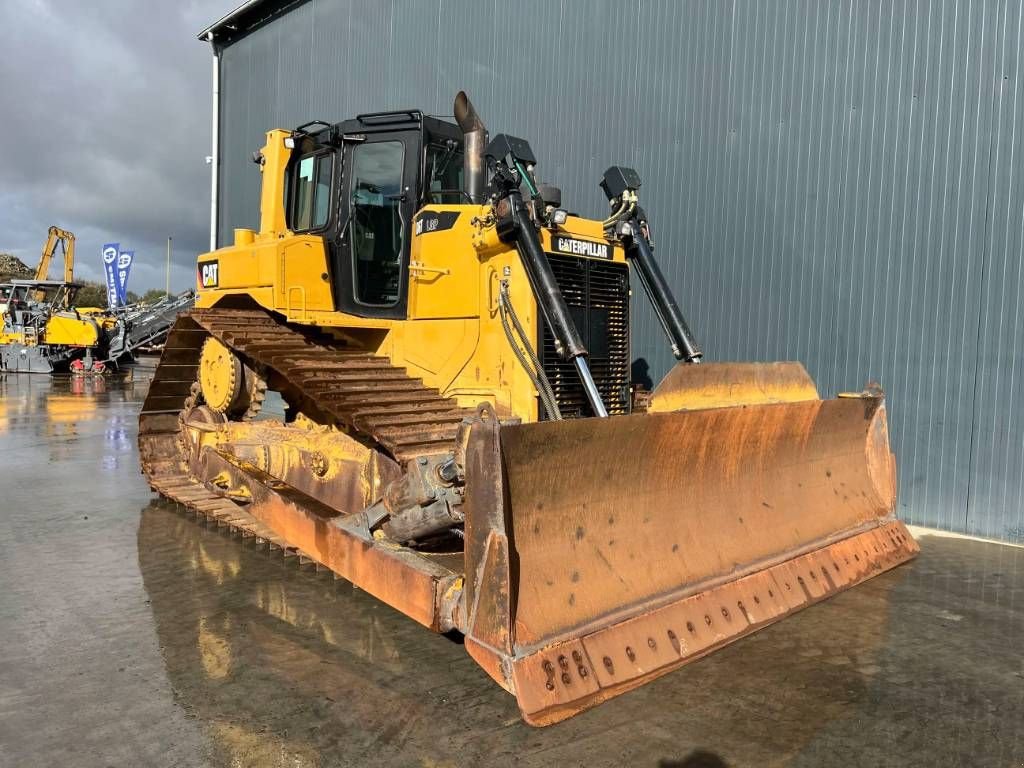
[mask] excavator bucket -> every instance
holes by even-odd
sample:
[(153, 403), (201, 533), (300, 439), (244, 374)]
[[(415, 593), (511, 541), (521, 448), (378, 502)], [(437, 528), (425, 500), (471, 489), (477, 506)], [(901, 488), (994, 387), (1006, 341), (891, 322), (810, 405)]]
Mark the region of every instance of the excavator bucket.
[(894, 514), (895, 466), (889, 447), (884, 399), (877, 390), (823, 401), (798, 363), (679, 365), (652, 395), (652, 413), (606, 418), (503, 426), (483, 411), (467, 445), (466, 532), (467, 650), (500, 682), (515, 694), (525, 719), (536, 726), (556, 722), (648, 681), (800, 609), (913, 557), (919, 548)]

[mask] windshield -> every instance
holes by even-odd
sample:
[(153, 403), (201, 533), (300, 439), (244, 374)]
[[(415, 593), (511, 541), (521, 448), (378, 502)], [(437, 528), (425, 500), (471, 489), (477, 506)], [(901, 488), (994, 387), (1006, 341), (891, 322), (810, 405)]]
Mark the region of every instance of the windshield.
[(59, 286), (34, 286), (31, 291), (30, 299), (40, 303), (52, 303), (58, 294), (59, 290)]

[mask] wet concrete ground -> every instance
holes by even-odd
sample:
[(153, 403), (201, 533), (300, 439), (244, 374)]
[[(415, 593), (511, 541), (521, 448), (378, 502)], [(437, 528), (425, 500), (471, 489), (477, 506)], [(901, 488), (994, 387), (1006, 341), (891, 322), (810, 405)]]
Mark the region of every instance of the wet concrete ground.
[(924, 536), (921, 558), (558, 726), (539, 730), (521, 724), (513, 698), (495, 686), (452, 639), (436, 636), (347, 585), (209, 528), (151, 495), (137, 468), (134, 424), (146, 383), (0, 376), (0, 766), (536, 766), (559, 765), (718, 768), (722, 766), (1024, 766), (1024, 549), (964, 540)]

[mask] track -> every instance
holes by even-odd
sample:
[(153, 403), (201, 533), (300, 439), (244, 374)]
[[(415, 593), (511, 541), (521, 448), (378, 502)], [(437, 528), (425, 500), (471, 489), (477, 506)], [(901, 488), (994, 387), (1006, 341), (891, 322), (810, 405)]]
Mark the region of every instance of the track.
[(194, 401), (202, 343), (211, 335), (235, 351), (248, 364), (259, 369), (292, 407), (323, 423), (335, 423), (353, 436), (385, 452), (400, 462), (423, 455), (452, 451), (460, 422), (469, 412), (382, 357), (340, 346), (316, 332), (288, 325), (263, 310), (198, 309), (180, 317), (169, 333), (140, 415), (139, 445), (143, 471), (154, 490), (244, 535), (251, 535), (288, 551), (296, 551), (238, 505), (208, 489), (189, 474), (179, 441), (182, 414)]

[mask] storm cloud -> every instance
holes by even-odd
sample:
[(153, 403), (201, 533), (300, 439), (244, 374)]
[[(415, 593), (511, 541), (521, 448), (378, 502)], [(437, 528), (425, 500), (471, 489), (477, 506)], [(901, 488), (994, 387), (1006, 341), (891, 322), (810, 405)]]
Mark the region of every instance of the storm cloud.
[(115, 241), (137, 252), (129, 288), (138, 292), (164, 285), (165, 239), (173, 236), (172, 292), (192, 286), (195, 255), (207, 249), (209, 225), (209, 173), (211, 98), (211, 50), (195, 38), (198, 32), (231, 9), (237, 2), (127, 2), (119, 0), (72, 1), (25, 0), (0, 4), (0, 25), (4, 49), (0, 59), (0, 252), (12, 252), (33, 267), (48, 227), (53, 223), (77, 234), (76, 275), (84, 279), (101, 279), (99, 250), (104, 242)]

